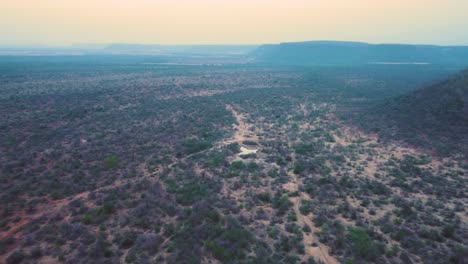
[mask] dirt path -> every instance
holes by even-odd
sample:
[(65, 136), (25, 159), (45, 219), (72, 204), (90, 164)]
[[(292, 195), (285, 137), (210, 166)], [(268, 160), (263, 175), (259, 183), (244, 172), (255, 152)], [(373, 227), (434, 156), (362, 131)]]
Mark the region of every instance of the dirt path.
[(304, 116), (308, 116), (308, 111), (307, 106), (303, 103), (301, 103), (300, 106), (301, 111), (302, 111)]
[[(307, 233), (303, 232), (303, 239), (305, 246), (306, 256), (312, 256), (316, 259), (328, 264), (338, 264), (339, 262), (333, 257), (329, 255), (327, 246), (321, 243), (314, 234), (315, 232), (320, 231), (315, 226), (308, 216), (302, 215), (299, 209), (300, 207), (301, 199), (310, 200), (308, 194), (301, 192), (299, 197), (291, 197), (290, 200), (293, 204), (294, 210), (297, 216), (299, 226), (307, 225), (310, 228), (311, 232)], [(235, 132), (231, 139), (224, 140), (221, 144), (227, 145), (233, 143), (237, 143), (241, 144), (245, 140), (258, 141), (258, 138), (250, 133), (251, 125), (245, 121), (245, 115), (238, 112), (230, 105), (226, 105), (227, 110), (231, 111), (237, 122), (234, 126)], [(298, 192), (298, 180), (296, 175), (291, 171), (287, 173), (289, 174), (291, 181), (283, 186), (291, 192)], [(305, 105), (301, 105), (301, 109), (303, 109), (305, 115), (309, 114), (308, 113)], [(318, 246), (312, 246), (312, 244), (316, 245)]]
[[(329, 255), (329, 248), (325, 245), (320, 242), (317, 236), (313, 235), (320, 230), (314, 226), (314, 224), (309, 216), (305, 216), (300, 212), (300, 208), (301, 200), (311, 200), (308, 194), (304, 192), (299, 192), (298, 181), (297, 177), (293, 172), (289, 170), (288, 175), (291, 179), (290, 183), (285, 183), (284, 188), (291, 192), (298, 192), (300, 193), (298, 197), (290, 197), (289, 199), (293, 204), (293, 208), (295, 213), (297, 217), (297, 221), (300, 227), (306, 225), (310, 228), (311, 232), (307, 233), (303, 231), (303, 238), (306, 254), (308, 256), (313, 256), (317, 260), (319, 260), (327, 264), (337, 264), (339, 263), (333, 256)], [(312, 244), (317, 245), (312, 247)]]
[(233, 143), (241, 143), (246, 140), (258, 141), (258, 138), (250, 133), (249, 131), (251, 127), (251, 125), (246, 122), (245, 123), (245, 118), (244, 114), (240, 114), (231, 106), (233, 105), (226, 104), (226, 109), (232, 112), (233, 116), (236, 118), (237, 124), (234, 124), (235, 133), (234, 133), (233, 137), (222, 142), (221, 143), (221, 144), (226, 145)]
[[(314, 257), (315, 259), (323, 262), (327, 264), (339, 264), (338, 260), (329, 254), (329, 247), (320, 242), (318, 238), (315, 234), (320, 231), (314, 224), (311, 220), (311, 214), (305, 216), (300, 212), (301, 200), (310, 200), (309, 194), (299, 191), (299, 187), (300, 181), (295, 173), (291, 170), (287, 172), (290, 179), (291, 180), (282, 187), (290, 192), (298, 192), (300, 196), (294, 197), (290, 197), (289, 199), (293, 204), (293, 209), (297, 217), (297, 222), (300, 227), (304, 226), (308, 226), (312, 232), (307, 233), (303, 231), (303, 238), (305, 249), (306, 255)], [(294, 163), (296, 157), (293, 157), (292, 163)]]

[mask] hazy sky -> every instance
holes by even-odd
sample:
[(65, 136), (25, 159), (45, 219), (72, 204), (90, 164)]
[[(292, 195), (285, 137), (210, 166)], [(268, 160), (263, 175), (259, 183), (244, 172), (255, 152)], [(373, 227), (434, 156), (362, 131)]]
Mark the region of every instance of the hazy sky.
[(0, 0), (0, 44), (14, 45), (25, 44), (42, 44), (61, 45), (75, 43), (109, 43), (114, 42), (137, 43), (183, 44), (253, 44), (311, 40), (352, 40), (376, 43), (397, 43), (460, 44), (468, 45), (468, 0)]

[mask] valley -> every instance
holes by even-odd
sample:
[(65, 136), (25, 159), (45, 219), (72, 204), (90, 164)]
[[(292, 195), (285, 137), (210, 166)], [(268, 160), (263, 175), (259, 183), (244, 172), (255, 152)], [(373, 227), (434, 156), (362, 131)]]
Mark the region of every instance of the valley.
[(16, 63), (22, 67), (4, 65), (0, 83), (1, 137), (0, 153), (1, 189), (0, 262), (22, 261), (29, 263), (400, 263), (463, 263), (466, 256), (468, 162), (462, 151), (439, 154), (440, 141), (424, 141), (426, 145), (416, 145), (406, 137), (382, 132), (388, 125), (387, 120), (373, 119), (366, 111), (377, 108), (389, 98), (396, 98), (455, 72), (453, 68), (429, 65), (416, 65), (408, 75), (408, 65), (364, 65), (351, 68), (339, 66), (290, 66), (230, 61), (221, 65), (157, 63), (155, 59), (116, 57), (114, 61), (78, 63), (75, 58), (64, 58), (67, 69), (55, 58), (37, 65), (36, 58), (24, 58)]

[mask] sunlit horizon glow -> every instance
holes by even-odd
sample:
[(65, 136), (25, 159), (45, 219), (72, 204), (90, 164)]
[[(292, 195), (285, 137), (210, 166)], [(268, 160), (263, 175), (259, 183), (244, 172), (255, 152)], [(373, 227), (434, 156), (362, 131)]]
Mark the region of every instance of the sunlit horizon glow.
[(35, 44), (58, 45), (67, 45), (75, 43), (130, 43), (153, 44), (256, 44), (314, 40), (338, 40), (361, 41), (373, 43), (405, 43), (451, 45), (468, 45), (468, 20), (466, 16), (468, 1), (464, 0), (290, 0), (184, 0), (177, 1), (147, 0), (40, 0), (3, 0), (0, 4), (0, 45), (30, 45)]

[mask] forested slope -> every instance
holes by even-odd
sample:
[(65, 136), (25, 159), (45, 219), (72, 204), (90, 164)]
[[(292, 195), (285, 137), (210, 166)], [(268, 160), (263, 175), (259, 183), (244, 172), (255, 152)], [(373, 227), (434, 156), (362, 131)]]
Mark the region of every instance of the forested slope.
[(366, 111), (365, 115), (359, 122), (365, 128), (377, 132), (385, 138), (400, 139), (406, 142), (423, 148), (436, 150), (440, 154), (444, 155), (458, 153), (468, 154), (468, 69), (447, 79), (392, 99), (387, 100), (383, 103), (370, 107)]

